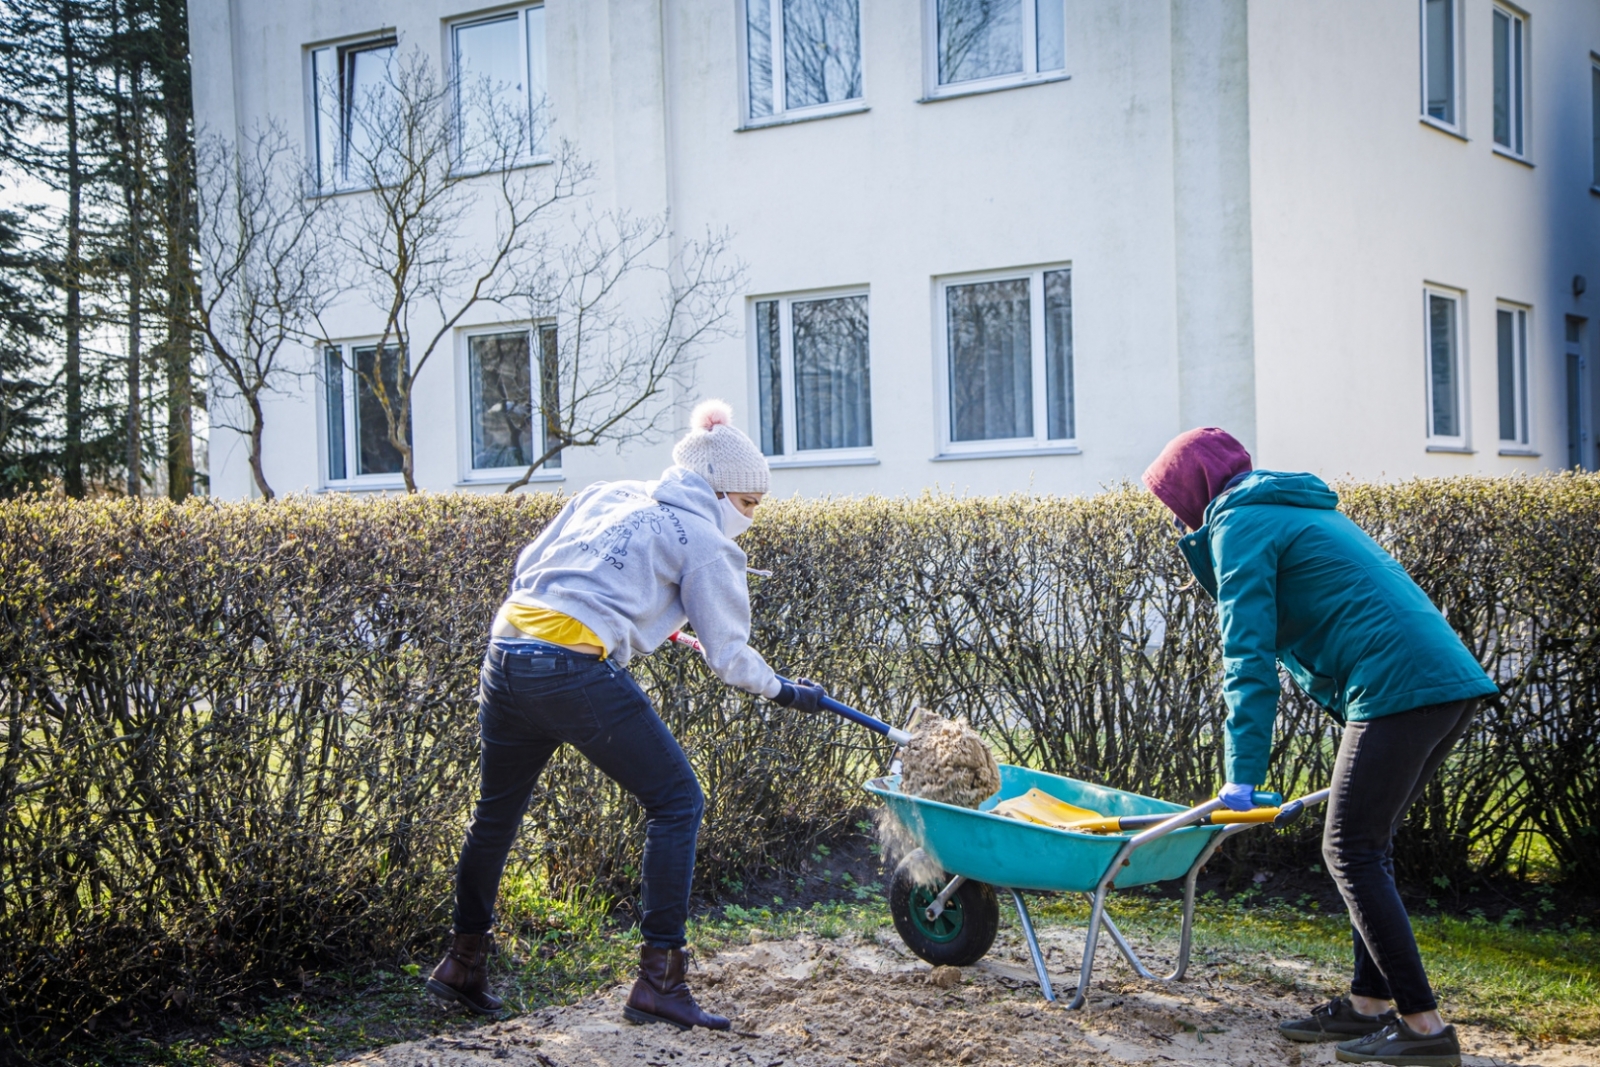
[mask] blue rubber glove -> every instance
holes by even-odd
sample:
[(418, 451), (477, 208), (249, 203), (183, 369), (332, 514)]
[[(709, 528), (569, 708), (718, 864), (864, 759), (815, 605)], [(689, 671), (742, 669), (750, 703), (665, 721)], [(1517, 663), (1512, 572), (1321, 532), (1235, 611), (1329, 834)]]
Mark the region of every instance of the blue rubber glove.
[(1256, 787), (1252, 784), (1227, 783), (1218, 795), (1228, 809), (1242, 812), (1251, 810), (1256, 806), (1253, 797)]

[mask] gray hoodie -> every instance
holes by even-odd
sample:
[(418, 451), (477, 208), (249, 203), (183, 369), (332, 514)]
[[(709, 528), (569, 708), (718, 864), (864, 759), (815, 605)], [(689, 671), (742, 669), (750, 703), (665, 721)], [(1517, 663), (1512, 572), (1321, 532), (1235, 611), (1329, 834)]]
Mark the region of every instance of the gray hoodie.
[(718, 497), (703, 476), (675, 465), (654, 482), (626, 481), (596, 483), (576, 495), (518, 559), (507, 602), (543, 605), (578, 620), (600, 637), (613, 660), (624, 667), (635, 654), (648, 654), (687, 623), (704, 646), (707, 663), (719, 679), (745, 690), (773, 698), (781, 689), (773, 669), (749, 646), (750, 612), (745, 553), (721, 531)]

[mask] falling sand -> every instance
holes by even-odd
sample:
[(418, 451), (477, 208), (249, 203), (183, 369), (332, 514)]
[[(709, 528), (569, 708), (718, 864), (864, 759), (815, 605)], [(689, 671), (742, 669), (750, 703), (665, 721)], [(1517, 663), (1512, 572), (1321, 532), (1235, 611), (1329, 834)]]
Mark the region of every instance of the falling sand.
[(997, 762), (983, 739), (964, 723), (924, 712), (919, 718), (912, 738), (901, 750), (902, 771), (901, 791), (907, 794), (966, 808), (976, 808), (999, 789), (1000, 780)]

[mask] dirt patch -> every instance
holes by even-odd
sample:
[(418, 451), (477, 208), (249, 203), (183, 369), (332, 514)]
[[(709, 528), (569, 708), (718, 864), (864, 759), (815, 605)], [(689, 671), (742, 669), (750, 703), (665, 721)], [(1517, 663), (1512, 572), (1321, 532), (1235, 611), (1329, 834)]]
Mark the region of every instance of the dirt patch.
[(917, 720), (912, 738), (901, 750), (902, 767), (901, 790), (910, 795), (967, 808), (975, 808), (998, 789), (1000, 782), (997, 762), (983, 739), (964, 723), (923, 712)]
[[(1333, 1045), (1296, 1045), (1277, 1036), (1277, 1022), (1303, 1013), (1318, 997), (1286, 994), (1278, 987), (1222, 980), (1206, 961), (1197, 961), (1185, 982), (1171, 987), (1138, 980), (1106, 949), (1085, 1009), (1073, 1013), (1046, 1003), (1039, 994), (1025, 949), (1013, 931), (1005, 931), (987, 958), (953, 975), (910, 956), (889, 930), (867, 937), (848, 935), (835, 940), (806, 937), (733, 947), (697, 962), (689, 978), (704, 1006), (731, 1015), (735, 1030), (725, 1033), (626, 1024), (621, 1016), (626, 984), (576, 1004), (445, 1036), (371, 1052), (347, 1062), (378, 1067), (475, 1067), (496, 1064), (536, 1067), (843, 1067), (847, 1064), (899, 1067), (959, 1065), (1032, 1065), (1065, 1061), (1108, 1065), (1271, 1067), (1332, 1064)], [(1600, 1044), (1531, 1047), (1496, 1033), (1463, 1026), (1464, 1063), (1575, 1067), (1600, 1063)], [(1082, 929), (1063, 927), (1040, 931), (1051, 973), (1064, 987), (1082, 949)]]

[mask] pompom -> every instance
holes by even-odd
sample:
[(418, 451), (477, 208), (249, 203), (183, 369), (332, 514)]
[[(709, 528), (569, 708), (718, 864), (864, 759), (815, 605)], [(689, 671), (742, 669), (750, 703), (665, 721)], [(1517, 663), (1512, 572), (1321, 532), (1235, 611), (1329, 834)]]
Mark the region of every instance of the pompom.
[(696, 405), (691, 414), (690, 425), (692, 430), (709, 431), (717, 425), (732, 426), (733, 413), (730, 405), (721, 399), (707, 399)]

